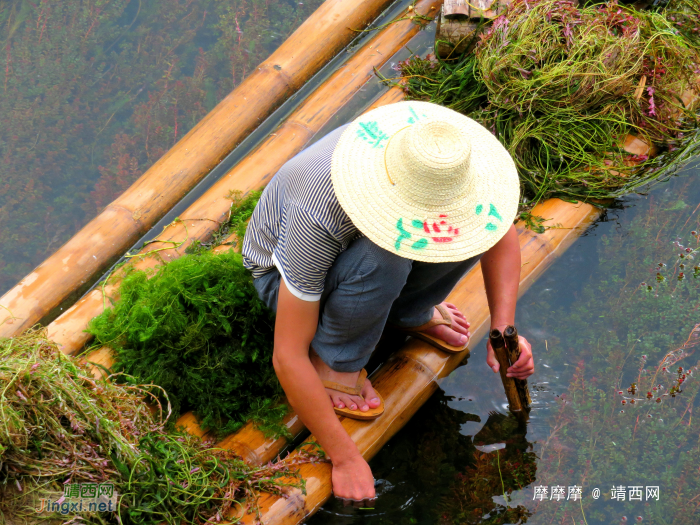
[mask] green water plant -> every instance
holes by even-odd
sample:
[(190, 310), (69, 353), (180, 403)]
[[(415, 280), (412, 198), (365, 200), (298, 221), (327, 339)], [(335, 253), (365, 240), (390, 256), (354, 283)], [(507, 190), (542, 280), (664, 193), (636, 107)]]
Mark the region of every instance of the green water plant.
[[(582, 503), (553, 504), (549, 501), (531, 503), (538, 523), (580, 521), (583, 509), (589, 523), (616, 523), (623, 517), (661, 524), (696, 523), (700, 518), (698, 465), (700, 461), (700, 423), (694, 413), (700, 391), (697, 350), (700, 344), (700, 278), (693, 277), (687, 266), (696, 264), (700, 225), (697, 207), (687, 206), (684, 202), (697, 202), (698, 194), (694, 178), (679, 179), (666, 192), (655, 192), (632, 221), (624, 221), (618, 231), (603, 237), (598, 254), (600, 266), (569, 308), (552, 309), (545, 304), (529, 304), (544, 314), (543, 325), (550, 334), (546, 359), (551, 365), (576, 355), (571, 374), (562, 379), (564, 388), (549, 419), (550, 433), (536, 448), (539, 459), (536, 485), (581, 485), (588, 497), (595, 486), (601, 490), (601, 499), (585, 497)], [(629, 500), (629, 486), (643, 486), (641, 500)], [(612, 499), (614, 487), (624, 486), (625, 500)], [(659, 498), (647, 498), (646, 486), (659, 487)]]
[[(171, 415), (166, 397), (159, 388), (130, 381), (120, 384), (114, 377), (95, 380), (88, 368), (63, 355), (43, 330), (31, 330), (16, 338), (0, 340), (0, 524), (65, 523), (145, 525), (219, 522), (233, 512), (233, 517), (255, 509), (259, 491), (279, 493), (289, 486), (303, 487), (303, 482), (295, 472), (293, 464), (280, 463), (259, 467), (249, 466), (230, 451), (215, 448), (188, 434), (168, 431), (165, 425)], [(109, 486), (117, 496), (115, 512), (69, 512), (70, 488), (79, 484), (97, 484)], [(58, 503), (62, 510), (37, 512), (42, 506), (42, 499)]]
[[(699, 49), (684, 35), (665, 11), (641, 11), (615, 3), (578, 8), (569, 0), (517, 0), (480, 35), (475, 50), (443, 61), (432, 56), (422, 59), (414, 57), (399, 66), (409, 98), (431, 101), (465, 113), (492, 131), (513, 156), (523, 185), (524, 201), (536, 202), (550, 196), (579, 199), (602, 199), (622, 196), (668, 174), (698, 150), (698, 99), (692, 99), (691, 90), (697, 91)], [(623, 146), (628, 134), (654, 146), (656, 155), (626, 153)]]
[(284, 433), (280, 422), (286, 410), (279, 402), (281, 389), (271, 364), (273, 344), (273, 315), (258, 298), (249, 272), (243, 267), (241, 255), (231, 251), (215, 254), (209, 250), (186, 255), (159, 268), (157, 273), (125, 269), (116, 304), (90, 322), (88, 329), (95, 337), (95, 345), (106, 345), (113, 349), (115, 360), (113, 371), (135, 376), (140, 382), (157, 384), (167, 392), (176, 416), (187, 410), (194, 410), (204, 428), (215, 430), (220, 436), (237, 430), (249, 419), (256, 421), (265, 432)]

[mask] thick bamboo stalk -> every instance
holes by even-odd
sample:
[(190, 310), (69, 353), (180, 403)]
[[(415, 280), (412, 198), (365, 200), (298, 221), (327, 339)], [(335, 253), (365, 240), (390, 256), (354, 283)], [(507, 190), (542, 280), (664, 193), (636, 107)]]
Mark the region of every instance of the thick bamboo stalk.
[[(518, 334), (517, 329), (513, 326), (507, 326), (503, 332), (503, 336), (506, 346), (509, 360), (511, 365), (516, 363), (521, 354)], [(520, 399), (521, 404), (525, 410), (529, 410), (532, 402), (527, 381), (526, 379), (515, 379), (515, 383)]]
[[(226, 197), (232, 189), (245, 192), (261, 188), (287, 160), (303, 149), (316, 132), (374, 75), (374, 68), (382, 65), (417, 33), (419, 27), (410, 19), (388, 25), (380, 32), (315, 92), (272, 134), (252, 153), (225, 175), (181, 215), (182, 221), (169, 225), (159, 238), (165, 241), (183, 241), (179, 248), (173, 250), (171, 242), (153, 243), (144, 248), (142, 252), (164, 248), (158, 255), (166, 262), (180, 256), (195, 239), (204, 239), (227, 217), (231, 203)], [(89, 320), (102, 312), (104, 300), (102, 287), (89, 293), (48, 326), (49, 336), (60, 345), (65, 353), (71, 354), (80, 350), (89, 339), (89, 335), (83, 332)], [(415, 12), (421, 14), (435, 12), (440, 0), (422, 0), (415, 5)], [(104, 287), (105, 295), (110, 296), (117, 293), (116, 282)], [(158, 262), (150, 259), (137, 262), (137, 267), (154, 267)]]
[(492, 329), (489, 334), (490, 343), (499, 364), (499, 371), (502, 383), (504, 387), (505, 393), (509, 403), (509, 408), (511, 412), (516, 413), (522, 412), (523, 408), (518, 390), (516, 386), (515, 379), (507, 376), (507, 370), (511, 364), (503, 335), (499, 329)]
[[(385, 413), (375, 421), (367, 422), (342, 419), (342, 423), (366, 459), (373, 457), (380, 449), (413, 415), (438, 387), (437, 381), (451, 373), (469, 352), (453, 355), (445, 354), (418, 340), (411, 341), (387, 361), (372, 378), (373, 384), (385, 399)], [(572, 204), (556, 199), (552, 199), (535, 207), (532, 213), (551, 218), (553, 222), (560, 223), (561, 227), (537, 234), (518, 225), (522, 262), (519, 293), (523, 293), (576, 239), (599, 215), (600, 211), (589, 204)], [(268, 525), (289, 525), (301, 523), (318, 509), (331, 495), (331, 469), (329, 464), (308, 464), (300, 466), (300, 472), (306, 481), (306, 496), (293, 489), (286, 499), (265, 494), (260, 500), (262, 522)], [(471, 324), (472, 334), (471, 347), (489, 331), (489, 312), (480, 266), (476, 265), (462, 280), (447, 299), (461, 309)], [(254, 523), (254, 516), (243, 516), (243, 523)]]
[(65, 300), (80, 290), (128, 249), (255, 128), (357, 35), (352, 29), (364, 27), (379, 14), (392, 0), (326, 0), (281, 46), (125, 192), (56, 252), (1, 298), (0, 302), (12, 315), (0, 307), (0, 336), (9, 337), (18, 334), (47, 316)]

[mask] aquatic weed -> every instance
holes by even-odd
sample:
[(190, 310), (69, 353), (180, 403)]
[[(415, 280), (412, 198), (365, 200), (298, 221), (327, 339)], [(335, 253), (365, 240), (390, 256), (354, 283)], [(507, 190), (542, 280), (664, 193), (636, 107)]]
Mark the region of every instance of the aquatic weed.
[[(130, 381), (121, 385), (106, 378), (94, 380), (88, 368), (63, 355), (53, 342), (49, 341), (44, 330), (31, 330), (16, 338), (0, 340), (0, 516), (11, 523), (65, 522), (69, 517), (51, 513), (37, 514), (41, 498), (59, 499), (68, 483), (111, 483), (119, 496), (117, 512), (80, 514), (80, 522), (94, 524), (116, 523), (142, 525), (213, 522), (225, 518), (230, 511), (255, 510), (259, 491), (278, 493), (287, 486), (303, 487), (303, 483), (290, 464), (281, 463), (259, 467), (247, 465), (232, 452), (215, 448), (190, 435), (164, 429), (170, 415), (167, 396), (157, 387)], [(317, 461), (316, 457), (308, 456), (299, 461)]]

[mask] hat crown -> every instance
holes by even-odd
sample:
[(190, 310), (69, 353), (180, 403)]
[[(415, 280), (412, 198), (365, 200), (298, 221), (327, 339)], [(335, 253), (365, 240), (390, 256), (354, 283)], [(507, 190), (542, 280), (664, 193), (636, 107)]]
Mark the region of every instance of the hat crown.
[(418, 122), (400, 131), (396, 139), (387, 146), (387, 168), (397, 190), (405, 198), (427, 207), (446, 205), (462, 196), (470, 187), (469, 169), (471, 153), (471, 144), (469, 138), (462, 133), (461, 129), (448, 122), (437, 120)]

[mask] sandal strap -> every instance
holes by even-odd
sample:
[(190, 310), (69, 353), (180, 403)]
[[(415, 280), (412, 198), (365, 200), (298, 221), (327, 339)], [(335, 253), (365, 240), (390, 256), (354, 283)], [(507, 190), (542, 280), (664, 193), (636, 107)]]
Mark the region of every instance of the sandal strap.
[(354, 387), (341, 384), (336, 382), (323, 380), (322, 382), (324, 387), (346, 393), (352, 395), (360, 395), (365, 383), (367, 376), (367, 371), (363, 368), (360, 372), (356, 385)]
[(435, 306), (435, 307), (440, 314), (443, 319), (432, 319), (426, 323), (422, 325), (416, 327), (402, 328), (403, 330), (413, 332), (421, 332), (426, 330), (434, 326), (441, 325), (446, 325), (451, 326), (452, 324), (451, 317), (447, 309), (441, 304), (440, 304)]

